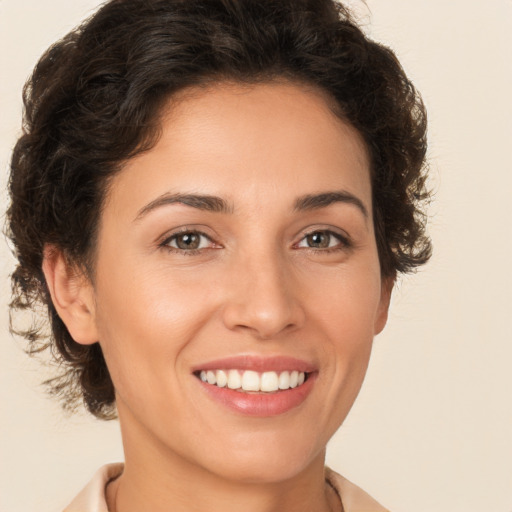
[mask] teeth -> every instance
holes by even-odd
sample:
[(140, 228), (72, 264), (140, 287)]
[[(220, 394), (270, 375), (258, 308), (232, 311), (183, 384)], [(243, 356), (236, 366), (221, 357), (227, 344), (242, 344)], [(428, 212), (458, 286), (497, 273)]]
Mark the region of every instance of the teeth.
[(201, 371), (199, 377), (203, 382), (220, 387), (227, 387), (234, 390), (238, 390), (248, 392), (274, 392), (280, 390), (285, 390), (299, 386), (304, 383), (306, 376), (305, 372), (294, 371), (272, 372), (274, 371), (260, 373), (249, 370), (244, 371), (242, 370), (230, 369), (232, 370), (215, 370)]
[(233, 389), (238, 389), (242, 386), (242, 382), (241, 377), (238, 371), (239, 370), (235, 370), (231, 369), (233, 370), (229, 370), (227, 384), (228, 388)]
[(244, 371), (242, 378), (242, 389), (245, 391), (260, 391), (260, 378), (257, 372), (251, 371)]
[(297, 387), (298, 383), (298, 372), (296, 371), (292, 371), (290, 375), (290, 387), (293, 388)]
[(261, 376), (260, 390), (264, 392), (268, 392), (277, 391), (279, 388), (279, 378), (276, 372), (264, 372)]
[(221, 387), (225, 387), (227, 385), (228, 381), (228, 377), (226, 373), (222, 370), (218, 370), (216, 373), (216, 381), (217, 386)]
[(290, 385), (290, 376), (289, 372), (282, 372), (279, 376), (278, 384), (279, 388), (279, 389), (284, 390), (289, 389)]

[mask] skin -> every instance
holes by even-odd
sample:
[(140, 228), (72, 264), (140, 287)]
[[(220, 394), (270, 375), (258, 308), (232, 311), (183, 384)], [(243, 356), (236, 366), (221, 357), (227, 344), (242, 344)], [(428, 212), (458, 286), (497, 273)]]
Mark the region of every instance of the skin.
[[(365, 146), (357, 131), (332, 113), (324, 94), (291, 82), (243, 86), (229, 83), (183, 92), (162, 115), (162, 135), (155, 147), (129, 161), (112, 181), (101, 217), (93, 284), (67, 265), (60, 251), (48, 247), (44, 267), (55, 305), (75, 340), (85, 344), (100, 341), (114, 384), (126, 458), (125, 472), (108, 489), (108, 499), (118, 512), (207, 510), (227, 512), (243, 509), (249, 512), (339, 510), (341, 506), (324, 481), (325, 446), (349, 412), (364, 378), (374, 337), (385, 325), (392, 283), (381, 277), (372, 219), (370, 167)], [(206, 395), (192, 369), (204, 362), (235, 355), (291, 356), (313, 363), (319, 372), (309, 397), (299, 406), (281, 415), (264, 418), (249, 417), (226, 408)], [(166, 193), (218, 196), (228, 204), (228, 212), (207, 211), (177, 202), (156, 204)], [(343, 200), (313, 209), (296, 210), (296, 198), (340, 190), (358, 199), (363, 207)], [(197, 251), (178, 248), (176, 232), (204, 232)], [(328, 247), (315, 245), (306, 235), (317, 232)]]

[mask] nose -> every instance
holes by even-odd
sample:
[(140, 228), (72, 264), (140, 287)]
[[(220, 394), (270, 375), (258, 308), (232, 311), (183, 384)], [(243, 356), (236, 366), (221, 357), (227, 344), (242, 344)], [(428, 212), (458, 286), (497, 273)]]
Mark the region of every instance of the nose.
[(259, 339), (269, 339), (277, 337), (285, 332), (290, 332), (303, 326), (305, 314), (299, 295), (298, 281), (293, 276), (293, 272), (286, 263), (275, 257), (259, 255), (251, 257), (240, 257), (240, 262), (230, 272), (230, 286), (226, 302), (223, 309), (223, 321), (228, 329), (233, 330), (245, 331)]

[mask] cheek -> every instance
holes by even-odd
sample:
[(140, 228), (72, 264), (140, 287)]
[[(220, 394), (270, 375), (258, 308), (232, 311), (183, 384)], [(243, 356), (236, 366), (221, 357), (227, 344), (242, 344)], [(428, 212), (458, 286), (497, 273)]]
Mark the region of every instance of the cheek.
[[(211, 314), (211, 307), (202, 286), (175, 278), (167, 280), (165, 272), (157, 271), (147, 271), (135, 263), (124, 264), (120, 260), (117, 265), (108, 265), (109, 272), (98, 272), (98, 283), (96, 289), (96, 321), (99, 338), (113, 381), (119, 390), (137, 380), (137, 385), (149, 390), (158, 376), (176, 374), (181, 360), (178, 356), (182, 350), (194, 336)], [(126, 267), (131, 269), (131, 275), (125, 271)]]
[(365, 375), (371, 352), (374, 335), (374, 326), (379, 310), (381, 285), (380, 274), (374, 271), (373, 265), (364, 271), (352, 270), (339, 273), (336, 278), (331, 280), (327, 292), (312, 298), (314, 324), (325, 333), (327, 341), (323, 346), (324, 356), (329, 368), (324, 375), (332, 381), (330, 386), (331, 400), (339, 404), (338, 412), (341, 416), (345, 415), (357, 395)]
[(360, 265), (332, 272), (329, 279), (323, 279), (324, 286), (322, 290), (311, 287), (310, 292), (311, 299), (309, 303), (325, 328), (329, 330), (331, 340), (337, 340), (349, 350), (356, 349), (361, 344), (365, 344), (373, 338), (375, 323), (379, 310), (381, 291), (381, 279), (377, 264), (373, 264), (372, 257), (369, 262), (364, 262)]

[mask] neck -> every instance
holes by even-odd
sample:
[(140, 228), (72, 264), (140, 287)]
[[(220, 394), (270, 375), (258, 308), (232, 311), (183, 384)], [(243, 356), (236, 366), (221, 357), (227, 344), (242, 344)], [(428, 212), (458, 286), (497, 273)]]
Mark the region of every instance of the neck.
[(125, 469), (122, 475), (107, 488), (107, 500), (110, 512), (132, 512), (149, 509), (153, 512), (190, 512), (196, 510), (207, 510), (211, 512), (255, 512), (309, 512), (313, 510), (320, 512), (337, 512), (342, 509), (337, 494), (325, 481), (324, 468), (325, 450), (318, 454), (306, 468), (296, 474), (281, 480), (275, 478), (271, 481), (240, 481), (218, 475), (187, 460), (152, 439), (142, 441), (140, 434), (132, 437), (133, 432), (127, 432), (122, 428), (125, 451)]

